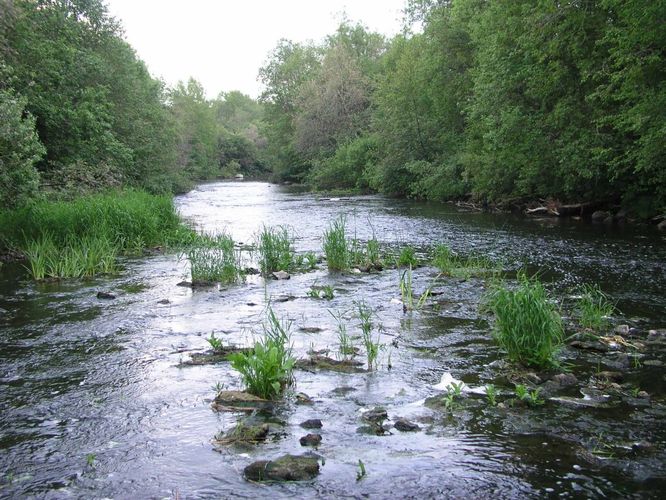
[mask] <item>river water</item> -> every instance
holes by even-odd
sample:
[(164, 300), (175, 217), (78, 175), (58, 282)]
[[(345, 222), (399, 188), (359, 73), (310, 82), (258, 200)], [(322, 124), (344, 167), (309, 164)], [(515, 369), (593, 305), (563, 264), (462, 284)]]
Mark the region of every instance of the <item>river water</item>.
[[(481, 279), (445, 279), (436, 286), (435, 307), (405, 314), (400, 302), (399, 271), (388, 269), (377, 274), (329, 274), (324, 265), (281, 282), (252, 277), (242, 285), (193, 290), (175, 285), (189, 276), (187, 260), (176, 255), (158, 255), (124, 260), (121, 275), (80, 282), (34, 283), (20, 265), (4, 265), (0, 274), (0, 497), (79, 498), (392, 498), (659, 497), (666, 489), (666, 412), (664, 408), (666, 345), (666, 240), (653, 227), (594, 225), (588, 222), (465, 212), (450, 206), (368, 196), (328, 200), (264, 183), (209, 183), (175, 200), (180, 213), (201, 231), (230, 233), (236, 241), (250, 244), (262, 225), (289, 225), (295, 236), (296, 251), (321, 253), (321, 236), (331, 221), (343, 213), (353, 234), (362, 242), (375, 235), (385, 249), (411, 245), (424, 256), (433, 245), (443, 242), (459, 253), (483, 255), (502, 263), (508, 277), (522, 266), (539, 274), (555, 298), (568, 298), (576, 284), (596, 283), (617, 302), (619, 312), (612, 325), (630, 325), (634, 350), (621, 345), (607, 353), (564, 348), (561, 361), (580, 383), (556, 395), (583, 398), (600, 370), (621, 371), (623, 386), (601, 407), (570, 405), (554, 399), (534, 408), (508, 405), (514, 387), (508, 367), (492, 341), (490, 320), (478, 307), (487, 284)], [(296, 370), (296, 389), (315, 399), (313, 405), (299, 405), (290, 397), (262, 418), (272, 426), (268, 442), (248, 448), (215, 448), (213, 436), (234, 426), (243, 415), (212, 411), (215, 383), (232, 390), (242, 387), (238, 375), (226, 364), (183, 366), (193, 353), (205, 351), (211, 332), (226, 342), (250, 345), (261, 326), (268, 300), (278, 316), (291, 321), (295, 356), (306, 357), (308, 350), (337, 349), (336, 323), (330, 312), (342, 314), (352, 335), (359, 334), (353, 307), (362, 300), (373, 309), (383, 345), (377, 371), (351, 374)], [(322, 419), (321, 472), (315, 480), (301, 483), (261, 485), (245, 481), (242, 469), (255, 460), (305, 452), (298, 439), (308, 432), (298, 425), (309, 417)], [(444, 393), (434, 387), (447, 372), (474, 388), (493, 382), (507, 404), (497, 408), (473, 394), (461, 399), (451, 411), (423, 401)], [(390, 422), (402, 416), (420, 425), (419, 432), (391, 431), (383, 436), (362, 433), (362, 412), (379, 405), (387, 409)], [(413, 273), (417, 292), (430, 284), (437, 271), (425, 265)], [(306, 295), (312, 286), (328, 284), (336, 290), (333, 301), (316, 300)], [(106, 302), (95, 297), (99, 290), (112, 291), (118, 298)], [(364, 463), (367, 475), (357, 482), (359, 459)], [(638, 390), (647, 391), (650, 397), (637, 397)]]

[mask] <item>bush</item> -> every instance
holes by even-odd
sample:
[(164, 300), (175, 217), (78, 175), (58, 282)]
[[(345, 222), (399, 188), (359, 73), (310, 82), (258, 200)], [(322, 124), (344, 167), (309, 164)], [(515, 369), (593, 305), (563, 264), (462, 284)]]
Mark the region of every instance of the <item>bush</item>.
[(535, 278), (531, 279), (521, 274), (517, 289), (509, 289), (503, 284), (496, 285), (491, 291), (488, 298), (488, 306), (495, 316), (494, 333), (495, 340), (506, 352), (511, 361), (541, 368), (558, 365), (555, 357), (563, 340), (563, 329), (561, 317), (558, 310), (549, 300), (543, 285)]

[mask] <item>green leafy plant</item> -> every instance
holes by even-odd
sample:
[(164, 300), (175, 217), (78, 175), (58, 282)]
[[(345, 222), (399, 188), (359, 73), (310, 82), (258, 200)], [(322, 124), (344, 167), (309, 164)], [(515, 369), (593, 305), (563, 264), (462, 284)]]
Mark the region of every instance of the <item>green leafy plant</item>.
[(214, 351), (217, 352), (222, 352), (224, 349), (224, 345), (221, 339), (216, 338), (214, 332), (211, 332), (211, 333), (210, 337), (206, 339), (206, 340)]
[(329, 314), (336, 320), (337, 326), (338, 346), (339, 344), (338, 351), (343, 359), (348, 359), (356, 355), (356, 349), (354, 345), (353, 340), (347, 331), (347, 328), (341, 313), (334, 313), (329, 309)]
[(263, 325), (263, 336), (261, 340), (255, 343), (253, 353), (234, 353), (229, 356), (232, 368), (239, 371), (248, 392), (265, 399), (274, 399), (281, 395), (284, 389), (293, 382), (292, 372), (295, 361), (291, 354), (290, 336), (289, 329), (291, 325), (287, 322), (282, 322), (278, 319), (270, 306), (267, 311), (267, 319)]
[(501, 283), (494, 285), (486, 299), (488, 306), (495, 316), (494, 338), (506, 352), (510, 360), (529, 366), (546, 367), (557, 365), (556, 355), (563, 341), (563, 325), (558, 309), (551, 303), (543, 286), (535, 277), (531, 279), (522, 274), (519, 278), (517, 289), (510, 289)]
[(536, 406), (544, 404), (544, 400), (540, 398), (540, 388), (529, 391), (526, 386), (521, 384), (517, 384), (515, 388), (515, 392), (518, 399), (527, 403), (531, 406)]
[(296, 267), (295, 254), (292, 244), (293, 238), (286, 226), (269, 227), (264, 226), (256, 237), (259, 266), (262, 274), (266, 275), (272, 272), (283, 270), (288, 271)]
[(578, 311), (580, 324), (585, 328), (599, 331), (607, 327), (609, 323), (609, 318), (615, 311), (615, 306), (601, 290), (597, 285), (584, 285), (582, 288), (581, 297), (578, 304)]
[(413, 310), (420, 310), (425, 304), (430, 296), (435, 283), (439, 276), (435, 278), (430, 286), (415, 300), (412, 281), (412, 269), (411, 265), (400, 275), (400, 285), (401, 297), (403, 305), (403, 311), (405, 312)]
[(312, 298), (319, 299), (332, 300), (334, 297), (334, 288), (330, 285), (325, 285), (319, 286), (314, 284), (307, 293), (308, 296)]
[(473, 276), (480, 276), (497, 275), (500, 271), (499, 267), (486, 257), (479, 257), (475, 256), (469, 257), (463, 257), (456, 255), (447, 245), (441, 244), (436, 246), (433, 252), (432, 262), (440, 271), (443, 275), (461, 278), (469, 278)]

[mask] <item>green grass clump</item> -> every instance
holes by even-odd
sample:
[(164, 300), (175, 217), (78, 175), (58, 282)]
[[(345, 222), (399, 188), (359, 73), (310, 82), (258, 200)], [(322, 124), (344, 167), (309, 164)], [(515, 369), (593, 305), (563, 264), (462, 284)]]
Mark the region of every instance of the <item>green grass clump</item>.
[(406, 246), (401, 249), (397, 257), (396, 262), (397, 267), (409, 267), (413, 268), (418, 266), (418, 259), (416, 255), (416, 250), (410, 246)]
[(597, 285), (583, 285), (581, 296), (578, 306), (579, 319), (581, 326), (597, 331), (602, 330), (609, 325), (609, 318), (615, 311), (615, 306), (601, 290)]
[(189, 248), (184, 252), (190, 263), (191, 277), (193, 283), (208, 283), (217, 282), (229, 284), (241, 281), (244, 275), (240, 263), (240, 255), (235, 247), (233, 239), (227, 233), (214, 236), (202, 235), (196, 245)]
[(400, 289), (404, 312), (416, 310), (419, 310), (423, 307), (430, 296), (434, 285), (439, 276), (434, 279), (432, 284), (417, 298), (414, 294), (412, 282), (412, 268), (410, 265), (402, 274), (400, 278)]
[(438, 268), (443, 275), (461, 278), (469, 278), (473, 276), (486, 276), (499, 274), (499, 266), (495, 264), (488, 258), (475, 256), (463, 257), (456, 255), (447, 245), (441, 244), (436, 246), (433, 252), (432, 262), (434, 266)]
[(372, 332), (375, 326), (372, 320), (373, 313), (370, 307), (363, 301), (356, 303), (358, 319), (361, 321), (360, 325), (362, 336), (361, 338), (366, 352), (368, 371), (372, 371), (376, 367), (378, 360), (379, 352), (383, 345), (379, 343), (379, 336), (375, 340), (373, 337)]
[(556, 355), (563, 341), (563, 325), (558, 309), (549, 300), (543, 285), (536, 279), (520, 275), (517, 289), (509, 289), (503, 284), (495, 285), (487, 297), (488, 305), (495, 317), (494, 336), (499, 345), (504, 349), (511, 361), (542, 368), (557, 365)]
[(323, 248), (326, 258), (328, 269), (332, 271), (343, 271), (349, 268), (350, 262), (350, 251), (346, 233), (346, 217), (340, 216), (330, 224), (329, 228), (325, 231), (324, 236)]
[(295, 361), (291, 354), (289, 323), (279, 321), (273, 310), (269, 307), (266, 321), (263, 326), (263, 336), (261, 340), (255, 343), (252, 353), (234, 353), (229, 356), (232, 368), (240, 373), (248, 392), (265, 399), (274, 399), (280, 396), (286, 387), (293, 383), (293, 368)]
[(292, 270), (295, 266), (295, 255), (292, 244), (293, 239), (288, 230), (285, 226), (269, 227), (264, 226), (260, 232), (256, 235), (259, 266), (262, 274), (266, 275), (272, 272), (281, 270), (288, 271)]

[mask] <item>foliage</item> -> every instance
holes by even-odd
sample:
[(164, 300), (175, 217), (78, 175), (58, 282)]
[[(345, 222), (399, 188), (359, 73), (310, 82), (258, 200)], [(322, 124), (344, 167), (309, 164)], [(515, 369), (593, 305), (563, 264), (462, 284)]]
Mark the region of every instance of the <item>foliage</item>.
[(495, 317), (494, 336), (501, 348), (505, 350), (510, 360), (529, 366), (546, 367), (557, 365), (556, 354), (563, 340), (563, 329), (561, 317), (555, 305), (551, 303), (543, 286), (536, 278), (529, 278), (524, 274), (519, 277), (518, 286), (513, 290), (500, 283), (494, 286), (487, 297), (488, 305)]
[[(35, 120), (30, 114), (24, 115), (24, 111), (27, 100), (23, 98), (17, 98), (14, 93), (8, 90), (4, 90), (0, 86), (0, 206), (7, 208), (12, 208), (23, 203), (35, 195), (39, 182), (39, 175), (34, 165), (41, 158), (45, 151), (38, 138), (35, 128)], [(0, 66), (0, 78), (2, 73)]]
[(293, 382), (292, 372), (295, 361), (291, 354), (289, 324), (279, 320), (270, 306), (267, 311), (267, 318), (263, 326), (263, 336), (261, 340), (256, 342), (252, 353), (234, 353), (229, 356), (232, 368), (239, 371), (248, 392), (257, 396), (267, 399), (274, 399), (281, 395), (284, 389)]
[(295, 254), (292, 245), (293, 238), (290, 234), (289, 229), (285, 226), (269, 227), (263, 226), (262, 230), (256, 235), (257, 245), (257, 251), (259, 255), (259, 264), (262, 274), (266, 275), (272, 272), (282, 270), (287, 271), (292, 270), (295, 266)]
[(579, 322), (585, 328), (589, 328), (593, 330), (600, 331), (608, 325), (610, 316), (615, 312), (615, 307), (597, 285), (585, 285), (582, 289), (581, 297), (578, 304)]
[(468, 257), (462, 257), (454, 253), (447, 245), (440, 244), (435, 247), (433, 253), (432, 262), (440, 271), (444, 275), (462, 278), (468, 278), (472, 276), (491, 276), (499, 274), (500, 270), (499, 266), (495, 264), (485, 257), (470, 256)]
[(485, 392), (488, 402), (488, 404), (492, 406), (496, 406), (497, 404), (497, 390), (493, 384), (489, 384), (485, 386)]
[(412, 283), (412, 269), (411, 264), (402, 274), (400, 278), (400, 289), (404, 312), (415, 310), (420, 310), (425, 304), (430, 295), (437, 277), (433, 282), (415, 301)]
[(319, 299), (332, 300), (334, 297), (334, 290), (331, 285), (327, 285), (319, 286), (315, 284), (310, 289), (307, 294), (311, 298)]
[(396, 265), (399, 267), (414, 267), (418, 266), (418, 259), (416, 255), (416, 250), (412, 247), (408, 245), (402, 248), (399, 253), (396, 259)]

